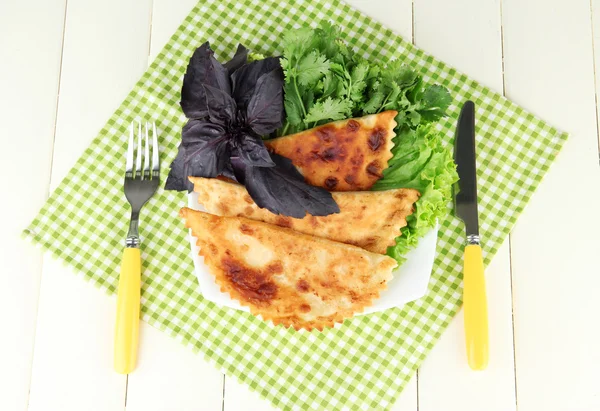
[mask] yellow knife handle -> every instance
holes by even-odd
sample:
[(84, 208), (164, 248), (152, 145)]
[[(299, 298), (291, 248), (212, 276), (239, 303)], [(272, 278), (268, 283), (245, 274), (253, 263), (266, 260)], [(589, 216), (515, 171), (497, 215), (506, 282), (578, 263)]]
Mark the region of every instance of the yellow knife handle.
[(488, 363), (489, 347), (487, 302), (483, 260), (481, 247), (478, 245), (467, 245), (465, 249), (464, 262), (464, 278), (463, 282), (464, 286), (463, 297), (466, 346), (469, 366), (474, 370), (482, 370), (486, 368)]
[(117, 307), (117, 315), (115, 327), (114, 354), (114, 368), (116, 372), (123, 374), (129, 374), (135, 368), (137, 356), (139, 329), (141, 274), (141, 257), (139, 248), (125, 248), (123, 256), (118, 288)]

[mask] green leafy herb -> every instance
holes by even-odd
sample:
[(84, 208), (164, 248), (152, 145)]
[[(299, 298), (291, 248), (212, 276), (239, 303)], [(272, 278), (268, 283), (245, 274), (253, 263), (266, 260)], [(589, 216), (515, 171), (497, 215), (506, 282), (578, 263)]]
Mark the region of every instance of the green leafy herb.
[(443, 145), (440, 133), (436, 132), (432, 125), (418, 126), (416, 130), (404, 127), (396, 138), (396, 144), (393, 149), (394, 156), (389, 162), (389, 167), (383, 171), (384, 177), (374, 185), (373, 190), (386, 190), (400, 187), (417, 189), (422, 194), (415, 206), (415, 212), (407, 218), (408, 225), (401, 230), (402, 235), (396, 238), (396, 245), (388, 249), (388, 254), (401, 263), (404, 259), (403, 255), (417, 244), (419, 238), (436, 225), (436, 221), (446, 215), (448, 211), (448, 203), (451, 197), (451, 188), (458, 178), (451, 151)]
[(450, 149), (443, 145), (442, 137), (432, 124), (444, 117), (452, 99), (447, 89), (439, 85), (427, 85), (415, 71), (398, 60), (383, 63), (366, 61), (355, 54), (342, 39), (338, 28), (326, 22), (315, 29), (306, 27), (286, 33), (284, 37), (282, 65), (285, 75), (285, 100), (286, 120), (277, 135), (291, 134), (331, 121), (377, 113), (388, 110), (397, 110), (395, 146), (389, 165), (373, 189), (414, 188), (422, 193), (415, 206), (416, 210), (408, 219), (408, 225), (402, 229), (402, 235), (397, 238), (395, 246), (389, 248), (388, 253), (401, 263), (404, 259), (403, 255), (448, 212), (447, 204), (450, 200), (452, 184), (458, 179)]
[(317, 123), (323, 120), (340, 120), (349, 117), (351, 102), (347, 100), (333, 99), (329, 96), (326, 100), (317, 102), (313, 105), (305, 117), (304, 121), (308, 123)]
[(327, 23), (313, 29), (306, 27), (286, 33), (284, 37), (282, 66), (285, 74), (285, 90), (287, 121), (279, 131), (279, 135), (288, 134), (341, 118), (341, 113), (347, 112), (349, 116), (359, 116), (393, 109), (399, 112), (396, 119), (399, 128), (406, 125), (413, 129), (420, 125), (437, 121), (443, 116), (451, 101), (448, 91), (442, 86), (425, 84), (417, 73), (397, 60), (384, 64), (368, 62), (354, 54), (352, 50), (341, 39), (339, 29)]
[(316, 84), (329, 69), (330, 65), (325, 56), (321, 55), (315, 51), (314, 51), (302, 57), (295, 68), (295, 76), (297, 76), (298, 83), (303, 86), (312, 86)]

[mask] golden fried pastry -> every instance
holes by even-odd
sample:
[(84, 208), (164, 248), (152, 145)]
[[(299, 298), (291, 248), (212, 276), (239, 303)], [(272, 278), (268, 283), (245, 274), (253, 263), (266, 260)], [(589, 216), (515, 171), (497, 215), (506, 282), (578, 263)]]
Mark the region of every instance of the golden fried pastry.
[(331, 191), (360, 191), (370, 189), (376, 181), (382, 177), (382, 171), (388, 167), (388, 160), (392, 158), (392, 152), (394, 132), (396, 111), (390, 110), (377, 114), (333, 122), (291, 135), (265, 141), (265, 145), (274, 152), (290, 159), (311, 185), (323, 187)]
[(406, 217), (413, 212), (413, 204), (419, 199), (419, 191), (412, 189), (396, 189), (384, 191), (334, 192), (333, 197), (340, 209), (340, 213), (320, 217), (308, 215), (301, 219), (273, 214), (269, 210), (258, 207), (250, 197), (245, 187), (236, 183), (215, 179), (196, 177), (189, 177), (198, 195), (199, 202), (210, 213), (219, 215), (244, 217), (286, 227), (303, 233), (358, 246), (372, 252), (385, 254), (388, 247), (395, 245), (395, 238), (400, 235), (400, 229), (407, 224)]
[(397, 265), (396, 261), (387, 256), (369, 252), (358, 247), (300, 233), (281, 227), (240, 217), (221, 217), (183, 207), (179, 213), (196, 238), (200, 253), (221, 290), (250, 309), (252, 314), (259, 315), (265, 320), (297, 329), (323, 329), (363, 311), (376, 300), (392, 278), (392, 271)]

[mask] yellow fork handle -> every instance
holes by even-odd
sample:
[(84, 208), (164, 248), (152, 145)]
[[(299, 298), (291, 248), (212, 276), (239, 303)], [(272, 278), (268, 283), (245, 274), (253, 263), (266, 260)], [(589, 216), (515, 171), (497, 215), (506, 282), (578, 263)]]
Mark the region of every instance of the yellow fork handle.
[(486, 368), (488, 363), (489, 349), (488, 324), (487, 302), (482, 251), (480, 245), (469, 245), (465, 248), (464, 263), (464, 293), (463, 297), (464, 309), (464, 320), (467, 354), (469, 366), (474, 370), (482, 370)]
[(115, 328), (114, 353), (114, 368), (116, 372), (123, 374), (128, 374), (134, 370), (136, 364), (138, 344), (139, 332), (140, 294), (141, 280), (141, 262), (140, 249), (136, 248), (125, 248), (122, 262), (118, 288), (117, 313)]

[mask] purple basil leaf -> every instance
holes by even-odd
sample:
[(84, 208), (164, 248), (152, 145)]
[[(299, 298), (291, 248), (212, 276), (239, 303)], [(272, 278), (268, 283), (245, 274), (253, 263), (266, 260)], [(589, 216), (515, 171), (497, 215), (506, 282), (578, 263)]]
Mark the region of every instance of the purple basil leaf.
[(170, 170), (165, 185), (165, 190), (172, 190), (181, 191), (185, 190), (192, 191), (193, 186), (185, 174), (184, 169), (185, 147), (181, 144), (180, 144), (176, 158), (173, 161), (170, 166)]
[(322, 188), (313, 186), (306, 183), (301, 175), (287, 158), (274, 154), (270, 154), (277, 167), (254, 167), (246, 165), (242, 162), (232, 162), (236, 176), (242, 173), (245, 186), (253, 200), (259, 207), (267, 209), (275, 214), (281, 214), (297, 218), (303, 218), (307, 213), (316, 216), (324, 216), (340, 211), (330, 192)]
[(261, 76), (257, 82), (252, 96), (247, 107), (247, 124), (255, 132), (260, 135), (267, 135), (282, 126), (284, 112), (283, 93), (283, 86), (284, 86), (282, 69), (279, 67)]
[(215, 138), (222, 137), (226, 134), (224, 128), (220, 125), (212, 123), (206, 120), (198, 120), (192, 119), (187, 122), (182, 131), (182, 141), (184, 145), (189, 143), (193, 143), (200, 136), (210, 138)]
[(223, 91), (211, 86), (203, 85), (208, 113), (211, 122), (224, 126), (235, 122), (236, 108), (236, 104), (232, 97)]
[(229, 139), (222, 127), (205, 121), (197, 120), (190, 120), (183, 129), (182, 134), (182, 144), (185, 149), (184, 157), (183, 178), (190, 176), (205, 177), (209, 178), (219, 176), (224, 169), (228, 161), (229, 156), (228, 141)]
[(208, 108), (206, 105), (206, 97), (203, 85), (207, 85), (221, 90), (227, 94), (231, 94), (231, 87), (228, 70), (220, 63), (216, 60), (208, 42), (205, 43), (195, 51), (190, 60), (185, 74), (182, 87), (180, 104), (186, 116), (186, 117), (195, 119), (204, 118), (208, 115)]
[(272, 159), (276, 164), (276, 165), (281, 171), (283, 173), (292, 177), (299, 180), (304, 181), (304, 177), (294, 165), (290, 159), (273, 152), (270, 153)]
[(238, 181), (239, 182), (235, 175), (231, 162), (232, 161), (228, 161), (221, 174), (221, 176), (225, 177), (234, 181)]
[(260, 77), (264, 74), (268, 73), (277, 68), (280, 68), (279, 57), (270, 57), (264, 59), (251, 62), (242, 66), (232, 74), (232, 94), (238, 106), (241, 110), (245, 110), (253, 94), (254, 89)]
[(222, 138), (200, 141), (192, 146), (186, 146), (185, 158), (184, 162), (185, 166), (184, 170), (186, 177), (190, 176), (211, 178), (216, 177), (221, 174), (225, 167), (228, 156), (227, 138), (223, 137)]
[(229, 161), (228, 138), (223, 127), (204, 120), (189, 120), (182, 130), (182, 140), (179, 147), (177, 156), (171, 164), (170, 171), (164, 189), (181, 191), (186, 190), (190, 191), (194, 188), (187, 176), (214, 177), (224, 172), (230, 166)]
[(224, 66), (228, 71), (229, 75), (230, 75), (247, 62), (248, 51), (242, 44), (238, 44), (236, 52), (234, 56), (231, 60), (224, 64)]
[(236, 136), (235, 143), (238, 149), (237, 152), (238, 155), (246, 165), (258, 167), (272, 167), (276, 164), (272, 161), (268, 151), (265, 146), (261, 138), (247, 133), (241, 133), (240, 135)]
[[(236, 181), (245, 186), (245, 173), (247, 165), (243, 161), (240, 157), (237, 149), (234, 149), (230, 158), (230, 162), (231, 170)], [(225, 169), (224, 175), (229, 170)]]

